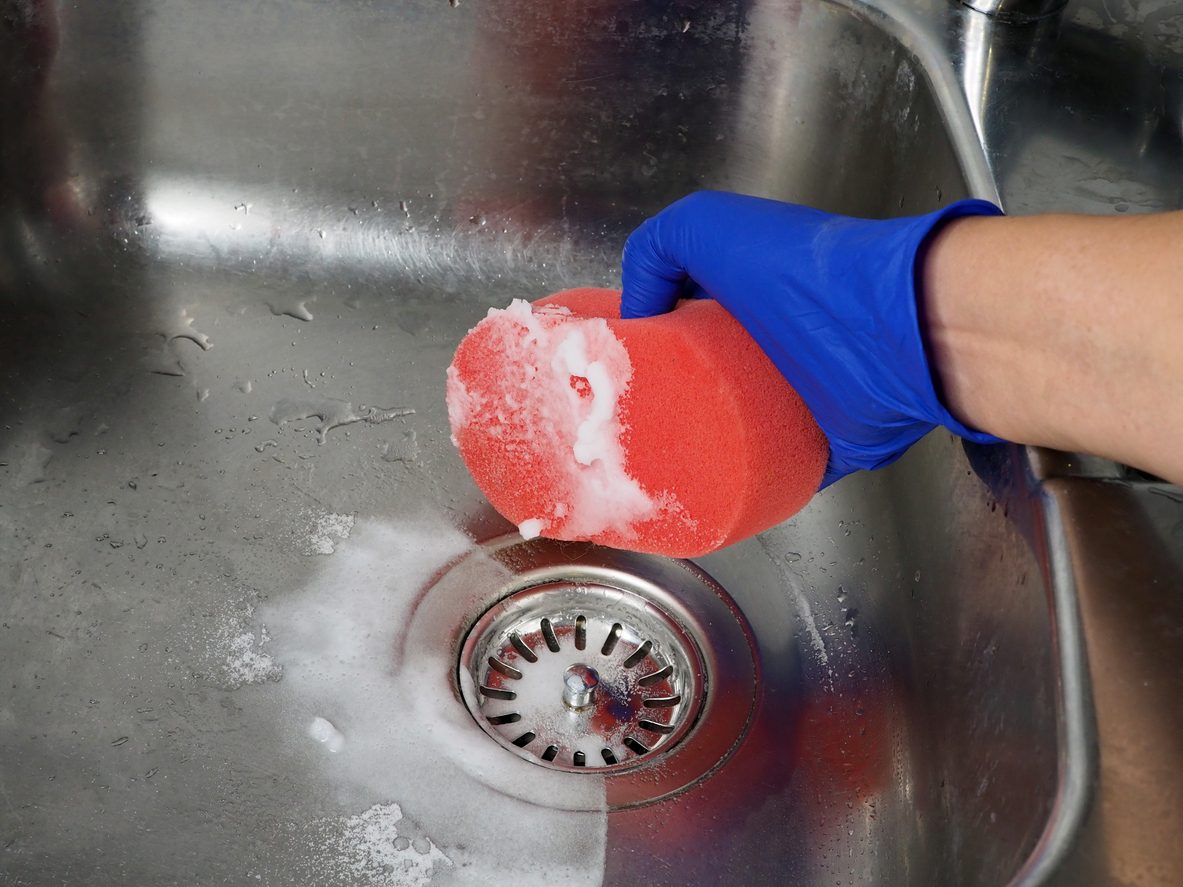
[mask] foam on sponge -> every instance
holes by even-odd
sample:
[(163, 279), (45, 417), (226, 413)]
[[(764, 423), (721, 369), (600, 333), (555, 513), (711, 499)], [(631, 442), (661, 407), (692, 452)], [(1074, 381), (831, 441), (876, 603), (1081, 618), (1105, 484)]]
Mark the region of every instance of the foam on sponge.
[(447, 401), (453, 439), (480, 489), (499, 512), (517, 525), (523, 536), (592, 541), (615, 547), (681, 557), (698, 556), (755, 534), (799, 512), (819, 487), (829, 453), (826, 439), (801, 399), (738, 322), (713, 300), (687, 300), (666, 316), (621, 320), (619, 291), (576, 288), (530, 304), (516, 299), (507, 309), (493, 309), (462, 341), (448, 370)]

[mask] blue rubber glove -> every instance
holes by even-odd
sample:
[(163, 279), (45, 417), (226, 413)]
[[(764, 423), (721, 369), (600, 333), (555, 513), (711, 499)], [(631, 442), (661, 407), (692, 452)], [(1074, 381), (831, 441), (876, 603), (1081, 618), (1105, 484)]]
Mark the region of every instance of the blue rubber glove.
[(686, 197), (639, 226), (624, 247), (622, 318), (644, 317), (671, 311), (679, 298), (706, 296), (717, 300), (744, 326), (807, 404), (830, 443), (830, 456), (822, 488), (859, 469), (875, 469), (897, 460), (911, 445), (938, 425), (979, 444), (997, 442), (999, 438), (964, 427), (939, 403), (919, 327), (915, 280), (918, 253), (931, 231), (945, 220), (968, 215), (999, 215), (1002, 211), (987, 201), (965, 200), (928, 215), (877, 221), (838, 216), (791, 204), (707, 190)]

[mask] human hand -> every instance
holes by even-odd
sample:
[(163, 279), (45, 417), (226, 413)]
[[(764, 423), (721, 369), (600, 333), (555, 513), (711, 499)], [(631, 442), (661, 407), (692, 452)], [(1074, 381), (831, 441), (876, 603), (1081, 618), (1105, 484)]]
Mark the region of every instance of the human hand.
[(823, 487), (858, 469), (876, 469), (897, 460), (911, 445), (938, 425), (978, 443), (998, 442), (999, 438), (964, 427), (939, 401), (922, 338), (916, 292), (917, 256), (932, 230), (945, 220), (968, 215), (998, 215), (1001, 211), (987, 201), (964, 200), (925, 216), (875, 221), (839, 216), (791, 204), (721, 192), (704, 191), (687, 196), (644, 223), (630, 236), (624, 248), (622, 318), (637, 318), (671, 311), (679, 298), (705, 296), (719, 301), (748, 331), (809, 407), (831, 446)]

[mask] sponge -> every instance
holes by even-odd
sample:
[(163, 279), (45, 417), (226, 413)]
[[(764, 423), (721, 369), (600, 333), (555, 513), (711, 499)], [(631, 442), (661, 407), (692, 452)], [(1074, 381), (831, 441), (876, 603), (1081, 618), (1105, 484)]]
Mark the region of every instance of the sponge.
[(479, 488), (499, 512), (518, 526), (522, 536), (591, 541), (614, 547), (678, 557), (698, 556), (761, 532), (798, 512), (819, 488), (828, 458), (828, 442), (804, 403), (742, 326), (713, 300), (684, 300), (669, 314), (641, 319), (620, 319), (620, 291), (584, 288), (565, 291), (531, 304), (517, 299), (506, 309), (493, 309), (462, 341), (448, 370), (447, 401), (453, 440)]

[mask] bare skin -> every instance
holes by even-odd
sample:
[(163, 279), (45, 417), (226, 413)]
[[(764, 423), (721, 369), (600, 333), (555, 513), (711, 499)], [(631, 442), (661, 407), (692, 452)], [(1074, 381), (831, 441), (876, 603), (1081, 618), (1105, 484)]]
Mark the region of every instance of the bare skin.
[(956, 220), (942, 229), (930, 244), (922, 271), (924, 322), (945, 406), (965, 424), (1014, 441), (1108, 457), (1183, 485), (1183, 212), (1121, 218), (1057, 215), (1030, 217), (973, 217)]

